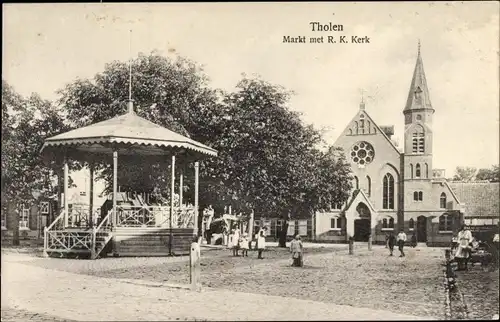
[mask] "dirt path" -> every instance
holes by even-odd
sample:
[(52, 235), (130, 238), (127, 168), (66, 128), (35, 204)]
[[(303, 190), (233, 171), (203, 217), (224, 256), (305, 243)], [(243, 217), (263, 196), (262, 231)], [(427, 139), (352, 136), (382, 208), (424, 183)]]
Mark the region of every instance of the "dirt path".
[[(15, 259), (7, 255), (2, 257), (2, 308), (12, 308), (19, 311), (29, 312), (33, 317), (27, 316), (21, 320), (38, 320), (37, 316), (56, 317), (61, 320), (79, 320), (83, 321), (110, 320), (251, 320), (363, 320), (371, 319), (398, 320), (420, 319), (418, 317), (377, 310), (338, 305), (278, 296), (260, 295), (222, 290), (205, 289), (199, 293), (186, 290), (163, 287), (159, 284), (133, 284), (127, 281), (110, 278), (102, 278), (47, 269), (25, 264), (17, 255)], [(9, 320), (8, 311), (2, 310), (2, 320)]]

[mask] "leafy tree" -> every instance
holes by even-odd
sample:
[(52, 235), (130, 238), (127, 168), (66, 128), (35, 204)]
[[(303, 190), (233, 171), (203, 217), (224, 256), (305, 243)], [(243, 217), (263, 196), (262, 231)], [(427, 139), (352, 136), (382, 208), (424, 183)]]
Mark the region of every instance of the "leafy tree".
[(342, 152), (338, 149), (331, 148), (325, 153), (316, 148), (321, 141), (319, 133), (312, 127), (303, 124), (298, 113), (290, 112), (286, 106), (290, 93), (282, 88), (257, 79), (244, 79), (238, 84), (236, 93), (228, 94), (224, 101), (227, 111), (225, 131), (215, 144), (220, 153), (220, 157), (213, 161), (212, 169), (214, 176), (221, 179), (221, 186), (234, 209), (255, 210), (257, 214), (274, 217), (281, 216), (285, 221), (285, 226), (282, 232), (281, 240), (286, 239), (288, 220), (292, 217), (308, 217), (314, 211), (324, 208), (329, 208), (333, 202), (342, 202), (347, 199), (350, 188), (350, 170)]
[(2, 79), (2, 187), (3, 201), (7, 202), (4, 206), (10, 205), (15, 212), (14, 225), (14, 244), (18, 244), (18, 212), (24, 204), (29, 204), (33, 200), (32, 191), (37, 190), (46, 195), (50, 195), (56, 192), (57, 188), (54, 184), (54, 176), (56, 175), (57, 161), (51, 161), (44, 163), (39, 154), (45, 138), (56, 134), (67, 129), (63, 122), (60, 110), (48, 101), (41, 99), (36, 93), (27, 98), (24, 98)]
[(454, 181), (463, 181), (468, 182), (473, 180), (477, 171), (478, 170), (474, 167), (464, 167), (458, 166), (456, 169), (455, 174), (453, 178)]
[[(210, 144), (212, 138), (219, 131), (213, 123), (222, 112), (217, 106), (218, 98), (217, 92), (207, 86), (208, 79), (195, 64), (185, 58), (170, 59), (154, 53), (150, 55), (141, 55), (132, 61), (132, 96), (137, 114), (158, 124), (198, 141)], [(106, 120), (126, 112), (126, 101), (128, 97), (129, 67), (128, 63), (115, 61), (106, 65), (104, 71), (95, 75), (94, 80), (85, 80), (77, 79), (59, 91), (60, 97), (58, 102), (67, 112), (68, 120), (74, 128)], [(132, 190), (140, 192), (150, 192), (158, 190), (168, 194), (169, 161), (164, 159), (138, 156), (130, 157), (120, 156), (118, 184), (125, 190)], [(112, 188), (112, 168), (111, 159), (96, 161), (97, 178), (106, 179), (108, 193)], [(193, 185), (189, 175), (184, 182)]]
[(476, 175), (476, 179), (479, 180), (486, 180), (492, 182), (499, 182), (500, 180), (500, 170), (499, 165), (493, 165), (492, 168), (488, 169), (487, 168), (479, 169)]

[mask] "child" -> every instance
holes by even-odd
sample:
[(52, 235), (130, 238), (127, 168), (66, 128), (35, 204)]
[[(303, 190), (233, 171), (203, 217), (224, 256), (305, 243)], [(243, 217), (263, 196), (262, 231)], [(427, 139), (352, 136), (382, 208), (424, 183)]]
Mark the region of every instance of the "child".
[(393, 252), (396, 241), (396, 239), (392, 232), (390, 234), (389, 232), (387, 244), (390, 252), (390, 255), (388, 256), (393, 256)]
[(242, 256), (245, 257), (245, 256), (248, 257), (249, 242), (248, 238), (248, 234), (246, 233), (244, 233), (240, 239), (239, 245), (240, 243), (240, 247), (242, 250)]
[(298, 267), (302, 267), (303, 266), (302, 255), (303, 249), (303, 245), (299, 234), (297, 234), (294, 240), (293, 239), (290, 245), (290, 250), (292, 254), (292, 258), (293, 262), (292, 266)]
[(417, 238), (415, 233), (414, 232), (411, 238), (411, 244), (414, 249), (417, 245)]

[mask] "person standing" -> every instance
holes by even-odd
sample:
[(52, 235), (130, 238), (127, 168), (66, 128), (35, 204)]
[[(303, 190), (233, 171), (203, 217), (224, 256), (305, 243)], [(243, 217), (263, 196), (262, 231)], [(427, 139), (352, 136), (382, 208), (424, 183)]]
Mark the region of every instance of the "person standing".
[(263, 259), (263, 253), (266, 247), (265, 234), (265, 229), (261, 229), (258, 233), (257, 243), (258, 253), (258, 259)]
[(234, 229), (232, 229), (229, 234), (227, 241), (227, 248), (232, 250), (234, 252), (233, 248), (234, 244), (233, 243)]
[(249, 242), (248, 235), (247, 233), (243, 233), (241, 238), (240, 239), (240, 247), (242, 250), (242, 256), (245, 257), (245, 256), (248, 257)]
[(414, 249), (417, 245), (417, 238), (415, 232), (412, 235), (411, 240), (411, 244)]
[(472, 241), (472, 234), (470, 230), (466, 229), (466, 225), (462, 225), (460, 230), (457, 236), (458, 241), (458, 245), (455, 257), (458, 263), (458, 270), (467, 270), (467, 262), (470, 256), (470, 245)]
[(407, 239), (407, 236), (403, 229), (401, 229), (399, 235), (398, 233), (397, 238), (398, 248), (400, 252), (400, 256), (398, 257), (405, 257), (405, 254), (403, 249), (404, 247), (404, 245)]
[(303, 263), (302, 259), (303, 245), (299, 234), (297, 234), (294, 240), (293, 239), (290, 245), (290, 250), (292, 254), (292, 259), (293, 261), (292, 266), (299, 267), (303, 267), (302, 263)]
[(388, 256), (393, 256), (393, 253), (394, 247), (396, 243), (396, 239), (393, 233), (392, 232), (388, 234), (387, 239), (387, 243), (386, 247), (388, 247), (390, 252), (390, 255)]
[(239, 247), (240, 245), (240, 232), (239, 227), (236, 227), (233, 234), (233, 256), (238, 256)]

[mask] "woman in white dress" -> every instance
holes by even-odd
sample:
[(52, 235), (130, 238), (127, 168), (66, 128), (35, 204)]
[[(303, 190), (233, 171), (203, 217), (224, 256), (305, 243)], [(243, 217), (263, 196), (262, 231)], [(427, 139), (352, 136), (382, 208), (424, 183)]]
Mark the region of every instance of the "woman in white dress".
[(263, 259), (263, 253), (266, 247), (266, 243), (265, 238), (266, 234), (265, 233), (265, 228), (259, 231), (257, 239), (258, 258), (259, 259)]
[(457, 260), (458, 266), (458, 270), (467, 270), (467, 262), (470, 257), (470, 251), (471, 247), (470, 244), (473, 238), (472, 234), (470, 230), (466, 229), (465, 225), (462, 225), (461, 229), (457, 236), (458, 241), (458, 245), (455, 257)]
[(233, 228), (230, 232), (229, 236), (228, 237), (227, 248), (232, 250), (233, 252), (234, 250), (233, 251), (234, 241), (233, 243), (234, 232), (235, 231)]

